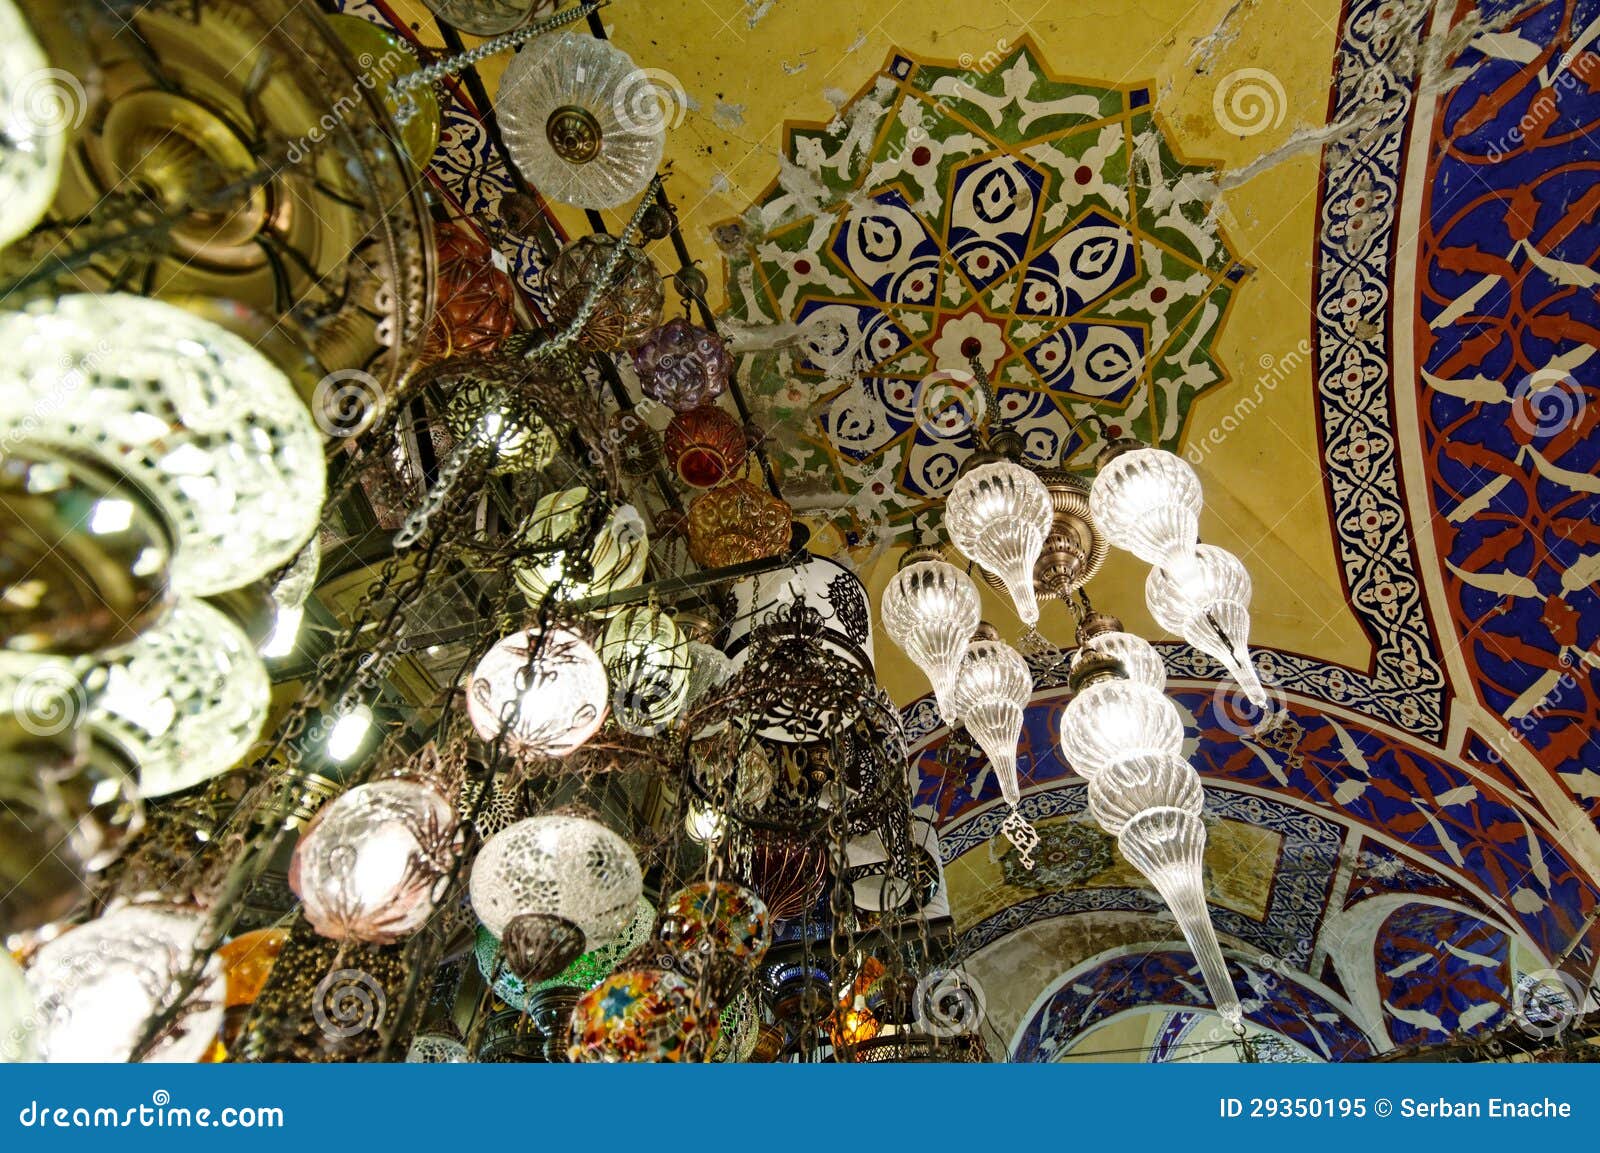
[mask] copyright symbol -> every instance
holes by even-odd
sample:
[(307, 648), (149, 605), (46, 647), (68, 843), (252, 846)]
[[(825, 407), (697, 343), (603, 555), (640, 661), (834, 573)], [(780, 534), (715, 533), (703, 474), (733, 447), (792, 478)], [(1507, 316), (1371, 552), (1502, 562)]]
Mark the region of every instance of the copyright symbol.
[(1393, 1107), (1391, 1102), (1388, 1099), (1380, 1098), (1374, 1102), (1374, 1111), (1377, 1116), (1382, 1117), (1387, 1117), (1392, 1113)]

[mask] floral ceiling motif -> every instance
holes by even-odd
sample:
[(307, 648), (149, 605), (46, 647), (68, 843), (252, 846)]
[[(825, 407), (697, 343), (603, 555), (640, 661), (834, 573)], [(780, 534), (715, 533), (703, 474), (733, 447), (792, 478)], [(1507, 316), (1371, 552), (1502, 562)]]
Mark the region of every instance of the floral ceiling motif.
[(791, 422), (803, 430), (782, 445), (785, 485), (817, 484), (857, 496), (857, 519), (902, 521), (941, 497), (974, 445), (973, 428), (988, 404), (972, 370), (974, 361), (990, 379), (1001, 415), (1024, 435), (1027, 459), (1040, 465), (1088, 466), (1097, 434), (1082, 419), (1090, 413), (1175, 449), (1191, 399), (1226, 378), (1208, 351), (1245, 269), (1235, 261), (1194, 178), (1208, 172), (1179, 160), (1163, 134), (1146, 88), (1105, 86), (1053, 77), (1027, 42), (979, 62), (945, 66), (893, 54), (882, 72), (826, 126), (788, 126), (782, 174), (763, 200), (725, 231), (732, 319), (743, 325), (795, 325), (798, 344), (743, 358), (743, 381), (776, 426)]

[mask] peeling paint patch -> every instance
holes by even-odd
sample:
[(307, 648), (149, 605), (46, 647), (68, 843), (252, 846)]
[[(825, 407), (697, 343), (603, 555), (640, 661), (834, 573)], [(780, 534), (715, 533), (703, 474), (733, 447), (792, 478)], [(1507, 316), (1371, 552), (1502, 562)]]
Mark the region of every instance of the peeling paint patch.
[(795, 75), (805, 70), (808, 65), (804, 60), (794, 63), (784, 60), (779, 62), (782, 70), (786, 75)]
[(1237, 40), (1242, 29), (1235, 19), (1243, 11), (1249, 11), (1255, 8), (1260, 0), (1236, 0), (1209, 34), (1192, 40), (1191, 50), (1185, 63), (1201, 74), (1209, 72), (1218, 57)]
[(713, 119), (724, 128), (731, 129), (742, 127), (745, 123), (744, 116), (746, 106), (742, 104), (734, 104), (719, 98), (713, 107), (712, 112)]
[(835, 87), (828, 87), (823, 89), (821, 94), (825, 101), (837, 111), (848, 102), (849, 96), (843, 89)]
[(748, 12), (747, 21), (747, 28), (754, 29), (767, 16), (775, 4), (777, 0), (745, 0), (745, 5)]

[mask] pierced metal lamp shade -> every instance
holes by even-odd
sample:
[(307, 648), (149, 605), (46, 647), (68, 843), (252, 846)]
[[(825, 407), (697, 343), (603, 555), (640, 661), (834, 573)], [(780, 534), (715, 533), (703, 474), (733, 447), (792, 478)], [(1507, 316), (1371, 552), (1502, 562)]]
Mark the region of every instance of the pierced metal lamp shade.
[(960, 667), (953, 692), (955, 708), (969, 732), (977, 740), (994, 769), (1005, 801), (1014, 807), (1021, 801), (1017, 772), (1017, 756), (1025, 709), (1033, 688), (1032, 675), (1023, 657), (1002, 641), (976, 641), (971, 644)]
[(332, 939), (387, 944), (412, 934), (428, 920), (448, 878), (457, 847), (456, 814), (447, 800), (434, 788), (416, 780), (388, 779), (361, 784), (340, 795), (320, 811), (295, 848), (289, 872), (289, 886), (301, 898), (306, 919), (319, 934)]
[(67, 295), (0, 316), (0, 432), (94, 455), (138, 484), (159, 505), (174, 527), (177, 545), (171, 568), (172, 585), (179, 593), (207, 596), (249, 583), (293, 559), (319, 523), (325, 488), (322, 441), (310, 414), (285, 375), (242, 339), (175, 306), (130, 295)]
[(1252, 592), (1249, 574), (1242, 561), (1216, 546), (1198, 545), (1192, 557), (1176, 561), (1168, 567), (1152, 569), (1146, 581), (1146, 601), (1152, 615), (1164, 629), (1182, 636), (1187, 642), (1219, 661), (1237, 681), (1252, 703), (1259, 707), (1267, 705), (1267, 695), (1251, 662), (1248, 646), (1250, 620), (1248, 608)]
[(271, 698), (268, 675), (251, 639), (224, 614), (202, 601), (180, 601), (166, 620), (123, 649), (108, 655), (84, 679), (91, 703), (87, 723), (91, 730), (120, 747), (138, 767), (140, 795), (147, 798), (161, 796), (194, 786), (231, 769), (250, 749), (266, 720)]
[(519, 916), (549, 916), (572, 924), (583, 934), (585, 949), (593, 949), (617, 938), (629, 925), (642, 892), (643, 879), (638, 860), (627, 842), (604, 825), (584, 817), (550, 814), (525, 819), (494, 835), (483, 846), (473, 864), (469, 886), (472, 907), (485, 927), (499, 939)]
[(570, 32), (540, 37), (514, 56), (502, 76), (496, 99), (507, 148), (522, 174), (548, 198), (583, 209), (611, 208), (639, 196), (656, 172), (664, 151), (665, 116), (636, 115), (634, 89), (651, 82), (628, 55), (605, 40)]
[(1090, 494), (1090, 513), (1108, 541), (1153, 565), (1161, 565), (1171, 556), (1192, 552), (1198, 539), (1198, 518), (1203, 498), (1201, 486), (1191, 467), (1181, 457), (1161, 449), (1139, 448), (1124, 452), (1111, 459), (1094, 479)]
[(1175, 704), (1160, 691), (1130, 680), (1112, 678), (1085, 685), (1064, 707), (1060, 728), (1061, 749), (1076, 774), (1090, 780), (1116, 763), (1140, 756), (1181, 754), (1183, 739), (1182, 721)]
[[(545, 270), (544, 284), (552, 317), (562, 326), (577, 322), (592, 294), (595, 301), (581, 327), (578, 343), (591, 351), (614, 352), (633, 348), (659, 324), (665, 300), (661, 276), (643, 250), (605, 234), (586, 234), (566, 245)], [(622, 252), (607, 281), (601, 279), (619, 244)]]
[(985, 568), (1003, 581), (1011, 595), (1020, 620), (1031, 627), (1040, 619), (1032, 574), (1053, 520), (1053, 509), (1048, 489), (1035, 473), (1010, 461), (998, 461), (974, 468), (957, 479), (945, 501), (945, 526), (950, 539), (961, 554)]
[[(199, 914), (142, 906), (122, 906), (41, 946), (27, 972), (37, 1006), (36, 1056), (44, 1062), (125, 1062), (131, 1059), (149, 1018), (178, 992), (180, 978), (194, 962), (196, 940), (204, 922)], [(222, 962), (214, 956), (205, 963), (199, 984), (171, 1029), (161, 1038), (148, 1060), (167, 1063), (194, 1063), (208, 1051), (223, 1020), (226, 985)]]
[(513, 563), (512, 576), (531, 604), (542, 602), (553, 589), (562, 600), (577, 600), (637, 585), (644, 573), (649, 556), (644, 521), (632, 504), (613, 509), (605, 519), (589, 549), (586, 577), (576, 576), (577, 565), (571, 562), (565, 551), (549, 551), (553, 545), (570, 542), (581, 533), (586, 524), (591, 493), (587, 488), (577, 487), (547, 494), (541, 498), (519, 532), (520, 546), (548, 550)]
[(474, 953), (480, 972), (492, 984), (495, 995), (512, 1007), (526, 1010), (530, 997), (548, 988), (565, 987), (589, 989), (601, 982), (630, 954), (649, 938), (656, 919), (656, 908), (642, 895), (635, 904), (633, 916), (620, 936), (581, 955), (555, 976), (533, 983), (524, 982), (502, 960), (500, 941), (482, 925), (478, 927)]
[(942, 561), (921, 561), (906, 566), (891, 579), (882, 596), (881, 615), (885, 631), (929, 679), (941, 717), (949, 724), (960, 721), (960, 711), (953, 694), (962, 660), (981, 618), (981, 598), (973, 581), (958, 568)]
[(5, 111), (0, 120), (0, 248), (28, 232), (45, 214), (56, 194), (68, 135), (87, 111), (87, 98), (75, 78), (60, 70), (54, 69), (12, 0), (0, 0), (0, 109)]
[(564, 629), (552, 629), (545, 633), (532, 629), (503, 638), (478, 663), (468, 684), (467, 713), (479, 737), (492, 744), (504, 734), (505, 747), (515, 756), (549, 759), (567, 756), (591, 737), (604, 721), (608, 704), (608, 683), (605, 668), (591, 646), (579, 636)]

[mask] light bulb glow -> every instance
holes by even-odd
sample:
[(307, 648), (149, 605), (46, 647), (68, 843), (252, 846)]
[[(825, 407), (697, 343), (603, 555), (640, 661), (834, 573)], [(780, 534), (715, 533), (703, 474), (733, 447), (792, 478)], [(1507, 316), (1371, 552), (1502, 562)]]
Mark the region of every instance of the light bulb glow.
[(1120, 664), (1127, 678), (1160, 691), (1166, 686), (1165, 666), (1158, 652), (1146, 641), (1135, 634), (1119, 631), (1112, 631), (1098, 634), (1083, 643), (1085, 650), (1113, 658)]
[(338, 718), (329, 732), (326, 742), (325, 751), (329, 759), (341, 763), (348, 761), (357, 754), (373, 725), (373, 714), (366, 705), (358, 705)]
[(497, 937), (502, 937), (508, 924), (519, 915), (545, 915), (568, 921), (583, 932), (585, 949), (594, 949), (618, 937), (630, 924), (644, 881), (637, 858), (627, 842), (604, 825), (582, 817), (554, 814), (523, 819), (486, 840), (473, 864), (469, 885), (472, 907), (485, 927)]
[(280, 659), (294, 652), (304, 615), (303, 605), (280, 605), (276, 613), (273, 631), (261, 646), (260, 653), (266, 659)]
[(981, 600), (974, 582), (957, 567), (941, 561), (916, 562), (900, 570), (885, 589), (880, 608), (885, 631), (929, 679), (941, 717), (951, 724), (957, 723), (960, 715), (951, 697), (964, 654), (981, 618)]
[(1111, 678), (1087, 685), (1070, 700), (1063, 710), (1060, 729), (1061, 749), (1076, 774), (1089, 779), (1118, 762), (1141, 756), (1181, 754), (1183, 739), (1183, 725), (1175, 704), (1160, 691), (1133, 681)]
[(592, 647), (578, 635), (562, 628), (545, 631), (529, 630), (503, 638), (480, 660), (470, 679), (467, 696), (468, 716), (480, 738), (492, 744), (503, 738), (506, 748), (516, 756), (551, 759), (567, 756), (591, 737), (604, 721), (608, 707), (608, 681), (605, 668)]
[(1053, 508), (1048, 489), (1034, 472), (1008, 461), (997, 461), (974, 468), (957, 479), (945, 501), (945, 525), (951, 541), (961, 553), (1001, 579), (1011, 595), (1019, 618), (1030, 627), (1038, 622), (1039, 614), (1032, 574), (1053, 520)]

